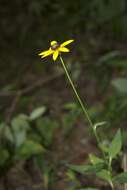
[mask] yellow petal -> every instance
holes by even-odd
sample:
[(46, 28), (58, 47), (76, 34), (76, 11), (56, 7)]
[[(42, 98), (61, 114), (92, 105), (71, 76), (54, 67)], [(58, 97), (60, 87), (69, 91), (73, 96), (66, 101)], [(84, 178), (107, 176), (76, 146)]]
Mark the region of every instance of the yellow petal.
[(59, 51), (64, 52), (68, 52), (71, 51), (67, 48), (65, 47), (61, 47), (60, 46)]
[(37, 55), (41, 56), (44, 55), (50, 52), (51, 51), (51, 47), (50, 49), (42, 52)]
[(52, 50), (47, 50), (49, 51), (45, 52), (46, 53), (42, 55), (41, 58), (47, 57), (48, 56), (54, 53), (53, 52)]
[(63, 47), (73, 42), (75, 40), (67, 40), (69, 41), (65, 41), (65, 42), (61, 44), (61, 47)]
[(51, 41), (50, 45), (52, 46), (57, 44), (57, 41)]
[(55, 61), (57, 58), (59, 54), (59, 51), (57, 49), (53, 54), (53, 60)]

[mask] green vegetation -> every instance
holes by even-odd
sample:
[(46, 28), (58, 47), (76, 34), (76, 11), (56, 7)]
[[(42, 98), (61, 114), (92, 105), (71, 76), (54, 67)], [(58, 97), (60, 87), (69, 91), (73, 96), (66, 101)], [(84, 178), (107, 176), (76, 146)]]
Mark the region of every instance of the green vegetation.
[[(1, 49), (0, 54), (0, 117), (0, 190), (17, 190), (22, 189), (27, 190), (31, 189), (36, 190), (110, 190), (117, 190), (126, 189), (127, 177), (127, 156), (126, 152), (127, 140), (126, 120), (127, 110), (127, 18), (127, 4), (126, 0), (71, 0), (67, 1), (51, 0), (38, 0), (34, 1), (16, 0), (2, 0), (0, 3), (1, 25), (0, 36), (0, 45)], [(70, 53), (65, 54), (59, 50), (58, 54), (54, 55), (55, 62), (49, 57), (43, 60), (37, 55), (42, 51), (48, 49), (51, 41), (55, 40), (60, 43), (71, 39), (75, 39), (73, 43), (69, 45)]]

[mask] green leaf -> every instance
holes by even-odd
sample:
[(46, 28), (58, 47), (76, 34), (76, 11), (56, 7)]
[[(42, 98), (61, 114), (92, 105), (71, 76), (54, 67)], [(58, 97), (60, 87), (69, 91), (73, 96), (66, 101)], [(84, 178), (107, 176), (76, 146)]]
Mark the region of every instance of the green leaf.
[(12, 128), (15, 134), (17, 131), (24, 130), (29, 130), (30, 127), (27, 119), (27, 118), (28, 117), (22, 114), (19, 115), (13, 119), (11, 123), (12, 127)]
[(67, 102), (64, 106), (65, 109), (72, 110), (78, 109), (78, 105), (76, 103), (72, 102), (68, 103)]
[(112, 84), (119, 92), (123, 93), (127, 93), (127, 78), (116, 78), (118, 79), (114, 79), (112, 82)]
[(113, 51), (109, 52), (103, 56), (102, 55), (98, 62), (101, 64), (108, 63), (106, 64), (111, 64), (111, 61), (115, 59), (118, 59), (119, 55), (120, 57), (120, 52), (118, 51)]
[(89, 157), (90, 160), (93, 165), (99, 164), (100, 163), (104, 163), (104, 160), (92, 154), (90, 154)]
[(111, 177), (111, 173), (107, 170), (103, 169), (103, 170), (97, 173), (97, 176), (106, 181), (109, 183), (111, 182), (112, 178)]
[(108, 123), (105, 121), (101, 122), (99, 122), (94, 125), (94, 130), (98, 129), (96, 128), (102, 126)]
[(114, 181), (122, 184), (127, 183), (127, 172), (123, 172), (119, 174), (113, 178)]
[(98, 163), (100, 164), (90, 165), (69, 165), (70, 169), (74, 170), (75, 171), (83, 174), (86, 173), (95, 173), (101, 171), (104, 167), (105, 166), (104, 163)]
[(10, 127), (8, 126), (6, 126), (4, 130), (4, 135), (6, 139), (12, 143), (14, 143), (14, 137)]
[(100, 145), (101, 150), (107, 154), (109, 149), (109, 142), (107, 141), (102, 141)]
[(68, 172), (66, 174), (70, 181), (71, 180), (76, 180), (76, 176), (74, 171), (72, 170), (68, 170)]
[(10, 143), (14, 143), (14, 137), (10, 126), (9, 126), (5, 123), (1, 123), (0, 126), (0, 139), (3, 139), (9, 141)]
[(64, 135), (66, 136), (70, 134), (73, 129), (73, 127), (74, 127), (78, 117), (80, 113), (79, 109), (74, 109), (70, 111), (66, 114), (64, 116), (62, 121), (63, 121)]
[(122, 140), (120, 128), (115, 135), (110, 145), (108, 150), (109, 156), (111, 159), (116, 157), (119, 152), (120, 152), (122, 145)]
[(14, 138), (16, 148), (17, 147), (18, 147), (22, 144), (23, 144), (26, 139), (26, 136), (27, 132), (30, 128), (28, 121), (28, 117), (22, 114), (19, 115), (12, 120), (11, 125)]
[(56, 121), (52, 120), (49, 120), (51, 119), (44, 117), (46, 118), (41, 118), (37, 120), (36, 125), (37, 123), (37, 128), (43, 141), (45, 146), (49, 146), (52, 142), (54, 136), (55, 130), (58, 126), (58, 123)]
[(47, 109), (43, 106), (41, 107), (36, 108), (33, 112), (32, 110), (32, 113), (30, 115), (30, 120), (34, 120), (38, 118), (44, 114), (46, 110)]
[(115, 68), (126, 69), (127, 67), (127, 59), (121, 58), (119, 56), (119, 58), (111, 60), (109, 63), (111, 65), (115, 67)]
[(31, 140), (26, 140), (19, 148), (17, 151), (17, 154), (16, 158), (21, 159), (27, 159), (34, 155), (39, 154), (45, 151), (44, 150), (44, 149), (42, 145)]
[(26, 131), (22, 130), (21, 131), (16, 133), (15, 136), (15, 145), (17, 148), (21, 146), (25, 141), (27, 138)]

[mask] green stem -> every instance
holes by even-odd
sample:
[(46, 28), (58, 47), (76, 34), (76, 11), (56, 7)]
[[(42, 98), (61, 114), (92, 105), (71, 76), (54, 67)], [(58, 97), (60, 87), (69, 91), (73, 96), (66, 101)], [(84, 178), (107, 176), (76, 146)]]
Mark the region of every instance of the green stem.
[(112, 181), (110, 181), (110, 185), (112, 189), (113, 190), (114, 190), (114, 185)]
[(113, 158), (109, 157), (108, 168), (109, 171), (112, 172), (112, 159)]
[(86, 105), (84, 105), (79, 95), (77, 90), (76, 89), (74, 85), (74, 83), (73, 83), (68, 71), (66, 66), (61, 56), (60, 57), (60, 58), (63, 68), (70, 83), (72, 88), (79, 103), (83, 111), (83, 112), (89, 123), (92, 128), (94, 134), (97, 142), (98, 146), (102, 152), (102, 153), (105, 159), (105, 154), (102, 150), (100, 146), (100, 141), (97, 133), (93, 123), (86, 108)]
[[(86, 105), (84, 105), (80, 97), (78, 92), (75, 87), (73, 82), (70, 76), (66, 66), (61, 56), (60, 54), (60, 60), (62, 64), (64, 70), (69, 82), (70, 83), (72, 88), (79, 103), (83, 111), (83, 112), (87, 119), (89, 123), (92, 128), (94, 134), (97, 142), (98, 144), (98, 146), (101, 150), (106, 161), (105, 154), (101, 148), (100, 145), (100, 141), (98, 135), (96, 131), (96, 128), (95, 128), (93, 123), (86, 108)], [(109, 168), (108, 168), (110, 172), (112, 171), (111, 166), (111, 161), (113, 160), (109, 159), (109, 163), (108, 164)], [(110, 185), (112, 189), (113, 190), (114, 190), (114, 185), (112, 181), (110, 181)]]
[(89, 123), (93, 130), (94, 130), (92, 121), (91, 120), (86, 108), (85, 107), (76, 89), (73, 82), (72, 81), (72, 80), (67, 69), (67, 67), (66, 67), (64, 62), (61, 56), (60, 57), (60, 58), (63, 68), (70, 83), (74, 92), (81, 107), (83, 111), (83, 112), (85, 115)]

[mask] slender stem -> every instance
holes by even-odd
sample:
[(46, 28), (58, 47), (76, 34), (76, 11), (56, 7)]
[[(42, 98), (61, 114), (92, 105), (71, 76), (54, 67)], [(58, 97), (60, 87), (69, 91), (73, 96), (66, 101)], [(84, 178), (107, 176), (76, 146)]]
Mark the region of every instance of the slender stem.
[(112, 181), (111, 180), (110, 185), (112, 189), (113, 190), (114, 190), (114, 185)]
[(91, 126), (96, 139), (98, 146), (102, 152), (103, 156), (105, 159), (106, 160), (105, 154), (103, 150), (101, 149), (100, 145), (100, 141), (98, 135), (96, 131), (96, 128), (95, 128), (93, 123), (86, 108), (86, 105), (84, 105), (79, 95), (77, 90), (76, 89), (74, 85), (74, 83), (73, 83), (68, 71), (66, 66), (61, 56), (60, 55), (60, 59), (64, 70), (69, 81), (76, 96), (79, 103), (80, 104), (84, 114), (86, 117), (90, 125)]
[(100, 145), (100, 141), (97, 133), (93, 123), (86, 108), (86, 107), (85, 103), (84, 105), (79, 95), (77, 90), (76, 89), (74, 85), (74, 83), (73, 83), (68, 71), (66, 66), (61, 56), (60, 57), (60, 58), (63, 68), (70, 83), (72, 88), (79, 103), (83, 111), (83, 112), (89, 123), (92, 128), (94, 134), (97, 142), (98, 146), (102, 152), (103, 156), (105, 159), (106, 160), (104, 151), (101, 149)]
[[(108, 166), (108, 170), (112, 176), (112, 159), (113, 158), (109, 157)], [(114, 190), (114, 184), (112, 179), (111, 178), (110, 185), (112, 189), (113, 190)]]
[[(73, 90), (78, 101), (83, 111), (83, 112), (87, 119), (89, 123), (92, 128), (94, 134), (97, 142), (98, 144), (98, 146), (101, 150), (103, 154), (103, 155), (105, 159), (105, 154), (101, 148), (100, 145), (100, 141), (98, 135), (96, 131), (96, 128), (95, 128), (93, 123), (86, 108), (86, 106), (82, 101), (76, 88), (75, 87), (73, 82), (70, 76), (66, 66), (60, 54), (60, 59), (64, 70), (69, 81)], [(111, 165), (111, 161), (113, 160), (109, 159), (108, 168), (111, 173), (112, 170)], [(111, 179), (110, 183), (110, 187), (111, 185), (112, 190), (114, 190), (114, 185)]]
[(113, 158), (109, 157), (108, 168), (109, 171), (112, 172), (112, 159)]
[(92, 120), (91, 120), (86, 108), (85, 107), (85, 106), (82, 101), (74, 85), (74, 83), (73, 83), (68, 71), (64, 62), (61, 56), (60, 57), (60, 58), (63, 68), (70, 83), (74, 92), (81, 107), (83, 111), (83, 112), (85, 115), (89, 123), (93, 130), (94, 130), (93, 126), (94, 126), (92, 122)]

